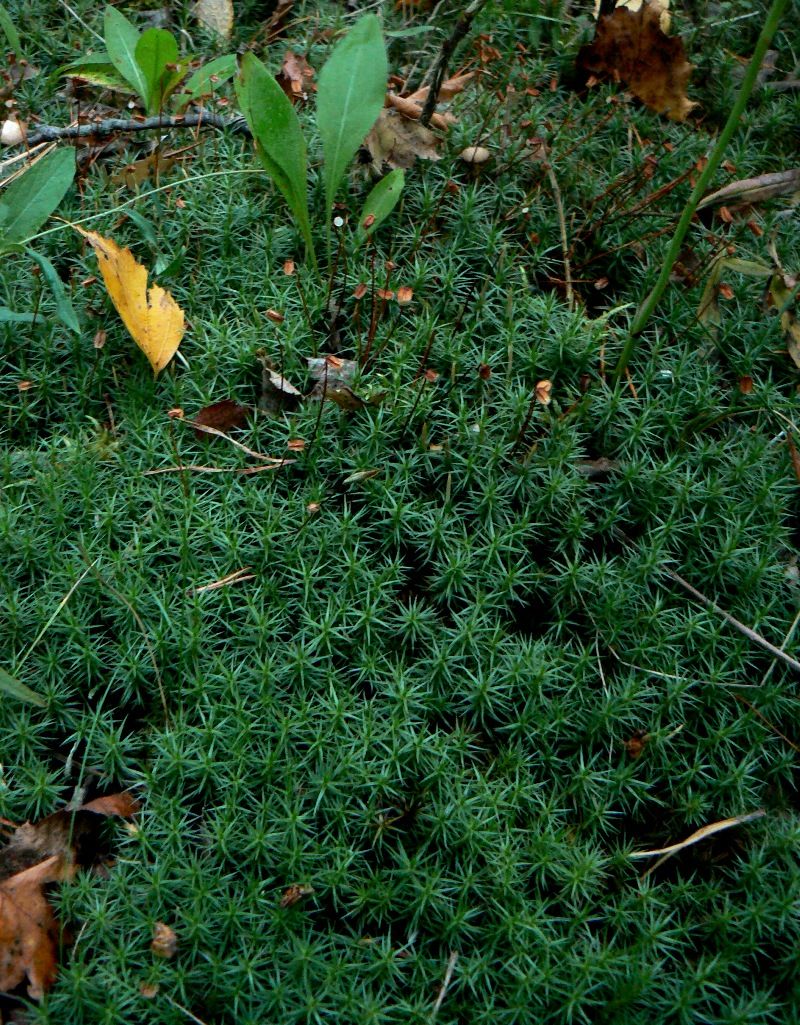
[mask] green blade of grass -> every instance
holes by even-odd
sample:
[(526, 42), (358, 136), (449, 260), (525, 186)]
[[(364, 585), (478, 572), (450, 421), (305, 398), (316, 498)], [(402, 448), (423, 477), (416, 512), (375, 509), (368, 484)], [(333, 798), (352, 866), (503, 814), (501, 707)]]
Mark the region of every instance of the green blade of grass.
[(0, 667), (0, 690), (14, 698), (23, 701), (34, 704), (40, 707), (45, 707), (46, 703), (45, 699)]

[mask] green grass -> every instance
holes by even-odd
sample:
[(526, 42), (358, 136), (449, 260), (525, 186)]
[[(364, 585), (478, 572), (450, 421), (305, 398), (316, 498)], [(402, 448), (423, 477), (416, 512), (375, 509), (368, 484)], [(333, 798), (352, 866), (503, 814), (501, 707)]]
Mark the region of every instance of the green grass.
[[(690, 188), (685, 182), (645, 214), (629, 213), (644, 196), (692, 167), (725, 117), (737, 84), (735, 53), (747, 55), (759, 30), (753, 4), (689, 5), (677, 19), (694, 59), (703, 124), (672, 125), (600, 88), (582, 97), (549, 79), (568, 70), (587, 17), (556, 22), (558, 3), (535, 5), (518, 18), (510, 1), (476, 23), (506, 55), (520, 39), (536, 49), (526, 64), (504, 59), (491, 69), (499, 89), (509, 74), (519, 97), (500, 106), (489, 86), (463, 94), (442, 162), (413, 168), (402, 204), (377, 235), (378, 286), (392, 258), (392, 284), (414, 287), (414, 304), (389, 307), (356, 391), (383, 399), (354, 413), (308, 404), (289, 417), (261, 417), (238, 438), (293, 464), (254, 476), (145, 473), (182, 462), (239, 468), (255, 462), (221, 441), (201, 441), (165, 413), (178, 405), (191, 415), (211, 400), (257, 401), (262, 348), (302, 387), (307, 356), (326, 351), (326, 286), (300, 268), (315, 334), (283, 260), (302, 256), (301, 240), (271, 188), (240, 138), (206, 135), (172, 189), (136, 201), (137, 220), (121, 220), (127, 194), (108, 180), (138, 149), (95, 165), (59, 213), (127, 243), (183, 306), (192, 325), (177, 361), (156, 382), (105, 299), (90, 250), (62, 224), (36, 244), (69, 276), (85, 332), (77, 339), (56, 323), (46, 290), (38, 326), (1, 326), (0, 563), (3, 667), (48, 699), (45, 710), (0, 697), (0, 815), (20, 822), (63, 806), (77, 784), (102, 792), (133, 786), (144, 801), (137, 835), (119, 834), (117, 862), (107, 878), (81, 876), (54, 898), (75, 937), (56, 986), (30, 1021), (176, 1025), (192, 1014), (209, 1023), (429, 1023), (451, 951), (459, 957), (436, 1020), (441, 1025), (557, 1022), (762, 1023), (791, 1021), (796, 1012), (800, 829), (795, 752), (777, 731), (799, 743), (797, 679), (719, 618), (674, 588), (670, 568), (777, 645), (797, 613), (798, 488), (784, 434), (797, 417), (797, 378), (778, 325), (761, 308), (760, 283), (736, 280), (715, 340), (695, 321), (701, 286), (672, 285), (631, 363), (635, 394), (606, 385), (634, 307), (654, 281), (669, 233), (640, 245), (641, 237), (672, 225)], [(758, 91), (718, 183), (796, 164), (797, 93)], [(720, 242), (764, 261), (771, 236), (787, 271), (800, 266), (797, 226), (780, 199), (757, 209), (762, 238), (741, 222), (696, 224), (691, 244), (706, 266)], [(30, 41), (32, 61), (48, 71), (90, 42), (88, 32), (53, 4), (30, 0), (9, 6)], [(556, 206), (542, 165), (520, 157), (518, 141), (546, 137), (565, 208), (583, 310), (566, 308)], [(679, 854), (646, 878), (630, 852), (677, 841), (705, 823), (764, 807), (767, 816)], [(348, 259), (339, 355), (363, 353), (369, 304), (353, 322), (355, 283), (371, 281), (366, 247)], [(14, 255), (0, 268), (0, 304), (27, 311), (40, 299), (30, 260)], [(21, 111), (64, 123), (70, 112), (42, 73), (17, 92)], [(428, 65), (444, 31), (391, 42), (392, 70)], [(327, 49), (304, 20), (265, 54), (275, 65), (292, 45), (320, 67)], [(472, 182), (455, 155), (482, 134), (496, 152), (495, 170)], [(156, 920), (176, 929), (179, 954), (161, 962), (148, 949)], [(778, 68), (791, 72), (800, 39), (793, 24), (775, 38)], [(256, 579), (197, 595), (191, 591), (245, 565)], [(553, 404), (536, 408), (519, 443), (536, 381), (553, 380)], [(602, 455), (620, 462), (608, 479), (588, 479), (578, 464)], [(28, 647), (88, 564), (94, 565), (24, 662)], [(235, 43), (251, 39), (262, 13), (242, 4)], [(630, 173), (636, 187), (615, 209), (603, 195)], [(623, 744), (639, 728), (651, 735), (641, 758), (631, 759)], [(314, 887), (295, 907), (279, 906), (290, 884)], [(324, 27), (343, 23), (341, 8), (309, 9)], [(323, 253), (322, 184), (315, 180), (316, 237)], [(503, 150), (502, 124), (531, 120)], [(349, 209), (357, 212), (367, 185), (354, 174)], [(75, 8), (96, 29), (102, 12), (82, 3)], [(214, 45), (186, 18), (198, 48)], [(287, 314), (279, 328), (265, 317), (269, 307)], [(437, 380), (415, 380), (423, 358)], [(291, 438), (306, 439), (306, 451), (286, 453)], [(101, 326), (109, 337), (99, 352), (91, 340)], [(523, 73), (542, 93), (524, 98)]]

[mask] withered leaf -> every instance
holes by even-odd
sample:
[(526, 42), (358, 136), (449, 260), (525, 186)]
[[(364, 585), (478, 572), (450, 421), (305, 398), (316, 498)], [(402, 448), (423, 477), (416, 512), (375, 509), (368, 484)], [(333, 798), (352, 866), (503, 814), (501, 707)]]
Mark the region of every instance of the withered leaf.
[(171, 169), (176, 161), (174, 156), (170, 154), (161, 154), (157, 150), (143, 158), (127, 165), (111, 176), (112, 184), (123, 185), (133, 192), (139, 186), (152, 179), (154, 180)]
[(315, 72), (308, 63), (305, 57), (288, 50), (285, 55), (281, 68), (276, 77), (279, 84), (292, 102), (307, 101), (309, 92), (313, 89), (312, 80)]
[(153, 938), (151, 942), (151, 951), (157, 956), (165, 959), (169, 959), (173, 957), (177, 951), (178, 943), (177, 936), (174, 930), (163, 922), (157, 921), (154, 926), (153, 933)]
[(394, 109), (384, 108), (366, 138), (364, 143), (376, 168), (380, 172), (390, 169), (402, 168), (407, 169), (413, 165), (416, 159), (439, 160), (441, 156), (437, 148), (440, 140), (437, 135), (418, 121), (406, 118)]
[[(244, 425), (250, 412), (250, 407), (244, 406), (230, 399), (225, 399), (202, 408), (195, 417), (193, 423), (212, 428), (228, 433), (231, 429), (240, 427)], [(196, 436), (200, 438), (207, 436), (202, 431), (195, 431)]]
[(734, 199), (746, 204), (753, 204), (784, 195), (795, 195), (800, 197), (800, 167), (782, 171), (767, 173), (751, 178), (734, 181), (703, 198), (698, 205), (698, 210), (712, 205), (730, 202)]
[(636, 12), (626, 6), (618, 7), (610, 13), (600, 15), (592, 43), (582, 48), (577, 57), (577, 68), (587, 76), (594, 76), (624, 83), (639, 100), (658, 113), (665, 114), (672, 120), (683, 121), (697, 104), (688, 99), (686, 92), (692, 68), (687, 59), (682, 40), (678, 37), (666, 35), (661, 26), (664, 5), (655, 0), (644, 0)]
[(44, 886), (71, 878), (79, 867), (92, 867), (99, 858), (100, 825), (106, 816), (129, 817), (138, 809), (137, 803), (131, 795), (123, 793), (100, 798), (74, 810), (64, 809), (47, 817), (36, 824), (26, 823), (16, 829), (9, 842), (0, 853), (0, 992), (9, 992), (27, 980), (28, 996), (39, 1001), (55, 979), (60, 930), (47, 898)]
[(291, 412), (297, 407), (303, 397), (301, 392), (290, 383), (287, 379), (265, 365), (262, 375), (262, 389), (258, 408), (271, 415), (276, 415), (284, 411)]

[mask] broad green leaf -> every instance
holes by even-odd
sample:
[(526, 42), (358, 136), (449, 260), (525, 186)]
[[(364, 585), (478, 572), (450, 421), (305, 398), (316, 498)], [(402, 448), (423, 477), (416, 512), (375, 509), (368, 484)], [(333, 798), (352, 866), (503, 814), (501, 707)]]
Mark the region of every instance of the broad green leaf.
[(22, 56), (22, 51), (20, 38), (18, 33), (10, 16), (4, 6), (0, 3), (0, 30), (5, 36), (8, 42), (8, 45), (18, 59)]
[(78, 78), (90, 84), (131, 94), (136, 93), (128, 81), (123, 77), (111, 62), (108, 54), (98, 54), (77, 61), (58, 69), (57, 76)]
[(27, 241), (38, 230), (60, 203), (72, 182), (75, 171), (75, 156), (73, 147), (66, 147), (52, 151), (32, 165), (23, 175), (11, 183), (0, 195), (3, 205), (9, 210), (0, 237), (0, 251), (19, 243)]
[(112, 64), (146, 104), (148, 95), (148, 85), (146, 77), (136, 59), (136, 50), (140, 36), (139, 32), (127, 18), (113, 7), (107, 6), (105, 11), (104, 26), (104, 34), (106, 45)]
[(40, 695), (33, 691), (20, 681), (13, 677), (0, 667), (0, 690), (19, 700), (26, 701), (42, 707), (46, 707), (46, 701)]
[(326, 201), (326, 217), (329, 225), (335, 194), (349, 164), (383, 107), (388, 69), (380, 22), (376, 15), (368, 14), (360, 19), (349, 33), (337, 44), (318, 77), (317, 122), (325, 160), (324, 173)]
[(215, 59), (205, 64), (197, 70), (187, 79), (181, 92), (176, 97), (176, 105), (183, 106), (192, 101), (214, 93), (219, 85), (232, 78), (236, 73), (236, 58), (234, 54), (228, 54)]
[(42, 254), (29, 248), (25, 251), (40, 267), (54, 297), (58, 316), (62, 323), (76, 334), (81, 334), (81, 328), (74, 309), (68, 296), (63, 283), (55, 268), (49, 259)]
[[(0, 307), (0, 324), (7, 323), (24, 323), (28, 324), (32, 323), (37, 319), (36, 315), (30, 312), (20, 312), (14, 311), (7, 307)], [(40, 315), (39, 320), (45, 320)]]
[[(375, 185), (367, 197), (359, 218), (355, 241), (356, 248), (376, 230), (392, 211), (400, 198), (404, 184), (404, 171), (400, 167), (391, 172)], [(375, 218), (369, 226), (365, 226), (365, 221), (371, 217)]]
[(313, 260), (313, 252), (306, 189), (307, 167), (306, 145), (297, 115), (291, 103), (270, 72), (251, 52), (243, 56), (240, 73), (235, 82), (236, 92), (241, 108), (255, 139), (257, 153), (263, 165), (283, 195), (299, 226)]
[(157, 114), (163, 107), (165, 79), (169, 76), (166, 65), (178, 63), (178, 48), (176, 39), (168, 30), (152, 28), (145, 31), (138, 40), (135, 51), (135, 60), (146, 81), (146, 107), (149, 114)]

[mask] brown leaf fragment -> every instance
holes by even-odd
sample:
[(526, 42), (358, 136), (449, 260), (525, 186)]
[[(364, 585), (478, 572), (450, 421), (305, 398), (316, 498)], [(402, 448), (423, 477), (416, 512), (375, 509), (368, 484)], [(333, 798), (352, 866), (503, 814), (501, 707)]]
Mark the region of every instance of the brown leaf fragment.
[(641, 756), (650, 738), (649, 734), (644, 730), (638, 728), (624, 743), (627, 752), (631, 758), (636, 759)]
[(575, 469), (580, 475), (592, 480), (604, 480), (621, 466), (619, 462), (604, 456), (601, 456), (596, 459), (588, 460), (582, 460), (575, 464)]
[(153, 938), (150, 947), (153, 954), (164, 959), (170, 959), (176, 954), (178, 945), (177, 936), (173, 929), (161, 921), (157, 921), (154, 926), (153, 933)]
[(535, 387), (535, 398), (538, 403), (544, 405), (549, 405), (551, 401), (552, 382), (549, 380), (540, 380)]
[(55, 979), (57, 968), (57, 957), (59, 930), (55, 917), (45, 894), (44, 885), (66, 879), (69, 871), (61, 857), (54, 855), (4, 881), (0, 886), (0, 992), (10, 992), (27, 979), (27, 991), (30, 998), (40, 1001)]
[(287, 908), (292, 906), (299, 902), (302, 898), (314, 892), (313, 887), (307, 884), (291, 884), (284, 892), (279, 903), (281, 908)]
[(796, 367), (800, 368), (800, 322), (794, 307), (797, 294), (795, 290), (798, 283), (796, 278), (779, 269), (771, 276), (768, 292), (768, 303), (780, 311), (780, 322), (785, 338), (789, 355)]
[(155, 151), (146, 157), (128, 164), (119, 171), (112, 175), (111, 180), (114, 185), (123, 185), (132, 191), (136, 191), (138, 187), (152, 179), (155, 180), (170, 170), (176, 162), (176, 157), (171, 154), (165, 154)]
[[(250, 407), (244, 406), (230, 399), (225, 399), (209, 405), (200, 410), (196, 415), (193, 422), (202, 426), (211, 427), (226, 433), (232, 429), (241, 427), (245, 424), (250, 411)], [(195, 435), (200, 439), (204, 436), (205, 432), (195, 430)]]
[(281, 68), (276, 77), (281, 87), (292, 102), (305, 102), (313, 88), (312, 80), (314, 76), (314, 71), (308, 63), (305, 57), (288, 50), (285, 55)]
[(441, 156), (437, 149), (440, 139), (436, 134), (416, 121), (405, 118), (395, 110), (384, 108), (366, 138), (364, 144), (378, 172), (399, 168), (408, 169), (413, 165), (416, 159), (439, 160)]
[(697, 210), (720, 203), (728, 203), (735, 200), (750, 205), (780, 196), (800, 194), (800, 167), (783, 171), (767, 173), (751, 178), (734, 181), (703, 198), (698, 205)]
[(273, 416), (296, 409), (302, 398), (302, 393), (296, 388), (283, 376), (265, 365), (262, 374), (262, 390), (258, 405), (261, 410)]
[(682, 40), (678, 37), (666, 35), (661, 24), (664, 5), (655, 0), (644, 0), (636, 12), (627, 7), (618, 7), (609, 13), (599, 15), (593, 42), (582, 48), (578, 54), (577, 67), (584, 75), (624, 83), (637, 98), (652, 110), (678, 121), (683, 121), (697, 104), (688, 99), (686, 92), (692, 68), (687, 60)]
[(654, 856), (668, 855), (684, 849), (719, 832), (741, 824), (762, 818), (766, 813), (762, 808), (753, 812), (729, 818), (712, 823), (699, 829), (683, 840), (663, 848), (634, 852), (629, 856), (633, 859), (637, 859)]

